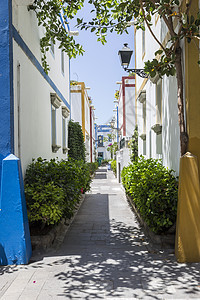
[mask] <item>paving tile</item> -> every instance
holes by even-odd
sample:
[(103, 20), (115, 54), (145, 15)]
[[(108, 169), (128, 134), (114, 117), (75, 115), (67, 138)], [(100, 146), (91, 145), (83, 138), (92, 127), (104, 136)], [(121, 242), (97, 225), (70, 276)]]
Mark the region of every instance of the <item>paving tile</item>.
[(104, 178), (106, 173), (107, 179), (94, 179), (91, 190), (86, 197), (60, 248), (56, 250), (52, 249), (33, 258), (35, 261), (26, 266), (20, 266), (0, 268), (0, 299), (5, 300), (55, 300), (59, 299), (72, 300), (99, 300), (103, 299), (122, 300), (143, 299), (147, 300), (156, 299), (200, 299), (200, 264), (178, 264), (172, 251), (158, 251), (146, 238), (127, 202), (123, 190), (114, 177), (111, 171), (105, 172), (105, 168), (99, 168), (98, 173), (98, 178)]

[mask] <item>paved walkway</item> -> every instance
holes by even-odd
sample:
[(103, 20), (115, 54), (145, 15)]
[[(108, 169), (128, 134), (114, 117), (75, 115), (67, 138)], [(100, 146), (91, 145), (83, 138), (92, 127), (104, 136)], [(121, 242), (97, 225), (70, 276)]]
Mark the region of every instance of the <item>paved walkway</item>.
[(65, 238), (64, 242), (58, 250), (49, 252), (39, 257), (35, 257), (36, 261), (26, 266), (0, 267), (0, 299), (9, 300), (28, 300), (37, 299), (41, 300), (52, 299), (92, 300), (111, 299), (200, 299), (200, 264), (177, 264), (173, 254), (161, 251), (154, 251), (147, 241), (126, 201), (123, 191), (111, 172), (101, 168), (98, 172), (92, 186), (91, 192), (87, 195), (82, 206)]

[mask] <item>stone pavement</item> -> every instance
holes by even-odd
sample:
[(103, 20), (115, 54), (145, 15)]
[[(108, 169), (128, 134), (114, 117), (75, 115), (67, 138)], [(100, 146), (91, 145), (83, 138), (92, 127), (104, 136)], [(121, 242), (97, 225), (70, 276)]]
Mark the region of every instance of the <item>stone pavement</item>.
[(33, 257), (31, 263), (26, 266), (12, 266), (0, 267), (0, 299), (9, 300), (28, 300), (37, 299), (41, 300), (56, 299), (89, 300), (114, 299), (200, 299), (200, 264), (178, 264), (173, 254), (168, 251), (163, 251), (154, 249), (142, 232), (133, 213), (129, 207), (122, 189), (111, 172), (102, 167), (98, 171), (92, 185), (91, 192), (87, 194), (85, 199), (61, 246), (59, 245), (53, 250)]

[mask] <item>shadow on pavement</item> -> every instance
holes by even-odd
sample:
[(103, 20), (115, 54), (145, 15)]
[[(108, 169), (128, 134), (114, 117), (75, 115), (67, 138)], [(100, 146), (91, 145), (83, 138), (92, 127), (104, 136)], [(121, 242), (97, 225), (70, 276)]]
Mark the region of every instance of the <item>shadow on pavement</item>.
[[(54, 299), (58, 299), (62, 298), (76, 300), (85, 299), (142, 299), (187, 299), (200, 297), (200, 275), (199, 277), (200, 264), (180, 264), (176, 263), (174, 255), (164, 251), (159, 251), (151, 248), (142, 231), (137, 224), (131, 225), (122, 221), (117, 221), (109, 216), (109, 205), (115, 205), (114, 200), (111, 204), (109, 194), (88, 194), (75, 220), (67, 234), (64, 242), (62, 246), (59, 250), (41, 255), (37, 262), (30, 264), (28, 268), (40, 269), (47, 268), (53, 279), (53, 286), (46, 282), (46, 290), (49, 286), (48, 294)], [(13, 272), (16, 270), (9, 267), (0, 267), (0, 274)], [(58, 268), (63, 266), (62, 271)]]
[[(65, 271), (55, 272), (54, 278), (62, 287), (63, 292), (56, 297), (64, 296), (68, 299), (107, 299), (112, 298), (116, 299), (120, 298), (131, 299), (135, 298), (140, 299), (172, 299), (183, 298), (187, 299), (200, 296), (200, 278), (199, 276), (200, 264), (180, 264), (176, 263), (174, 255), (167, 252), (152, 249), (149, 244), (140, 228), (139, 228), (135, 222), (135, 226), (130, 226), (123, 222), (118, 222), (113, 219), (109, 220), (109, 198), (107, 194), (102, 195), (95, 194), (87, 196), (87, 201), (83, 203), (79, 214), (67, 235), (63, 245), (59, 251), (55, 252), (55, 258), (46, 256), (47, 264), (50, 267), (65, 265)], [(34, 267), (42, 267), (39, 262)]]

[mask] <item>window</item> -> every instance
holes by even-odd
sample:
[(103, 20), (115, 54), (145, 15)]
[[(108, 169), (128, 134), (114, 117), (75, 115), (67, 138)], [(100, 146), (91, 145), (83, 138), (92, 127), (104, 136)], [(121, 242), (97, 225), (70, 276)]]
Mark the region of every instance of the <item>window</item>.
[[(145, 54), (145, 30), (142, 30), (142, 58), (144, 58)], [(144, 28), (145, 26), (145, 24), (143, 23)]]
[(103, 135), (99, 135), (98, 138), (98, 147), (103, 147)]
[(104, 153), (102, 152), (98, 152), (98, 157), (104, 158), (102, 157), (104, 157)]
[(50, 49), (52, 54), (54, 55), (55, 53), (55, 49), (53, 41), (51, 39), (51, 44)]
[(143, 136), (144, 134), (143, 143), (143, 155), (146, 155), (146, 101), (144, 101), (143, 104), (143, 109), (142, 107), (143, 113)]
[(56, 141), (57, 143), (56, 136), (56, 109), (53, 105), (51, 108), (52, 125), (52, 147), (55, 146), (56, 146)]
[(142, 107), (143, 113), (143, 133), (147, 134), (146, 133), (146, 100), (143, 104), (143, 109)]
[(63, 149), (67, 148), (66, 147), (66, 120), (63, 116), (62, 118), (62, 126), (63, 140)]
[(66, 106), (62, 106), (62, 145), (63, 153), (66, 154), (68, 150), (68, 130), (67, 132), (68, 118), (70, 113), (68, 108)]
[(57, 110), (60, 106), (61, 105), (61, 101), (55, 93), (51, 93), (50, 97), (51, 99), (51, 123), (52, 141), (52, 152), (56, 153), (56, 152), (62, 147), (57, 144), (57, 122), (56, 118), (57, 114)]
[(162, 82), (163, 81), (159, 80), (156, 85), (156, 123), (158, 124), (162, 124)]
[(61, 70), (64, 75), (64, 53), (65, 52), (61, 51)]

